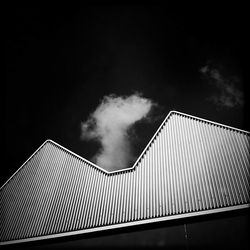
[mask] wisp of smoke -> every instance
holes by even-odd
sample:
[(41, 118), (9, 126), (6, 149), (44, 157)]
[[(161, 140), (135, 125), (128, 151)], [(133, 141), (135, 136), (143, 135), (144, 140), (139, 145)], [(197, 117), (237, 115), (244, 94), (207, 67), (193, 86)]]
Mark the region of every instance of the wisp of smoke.
[(155, 104), (149, 99), (143, 97), (137, 93), (132, 95), (123, 97), (113, 95), (105, 96), (102, 100), (100, 104), (87, 120), (81, 124), (82, 133), (81, 135), (82, 139), (87, 140), (94, 139), (100, 142), (101, 148), (99, 152), (93, 157), (96, 164), (110, 171), (126, 168), (133, 158), (133, 153), (131, 149), (131, 142), (128, 133), (129, 129), (138, 121), (147, 117), (150, 111)]
[(214, 68), (212, 68), (208, 65), (207, 65), (203, 67), (202, 67), (200, 71), (208, 79), (210, 84), (214, 85), (218, 91), (208, 99), (213, 102), (216, 105), (221, 108), (222, 107), (232, 108), (238, 106), (243, 106), (244, 102), (243, 93), (235, 85), (239, 82), (239, 78), (235, 76), (234, 77), (224, 76), (221, 73), (218, 69)]

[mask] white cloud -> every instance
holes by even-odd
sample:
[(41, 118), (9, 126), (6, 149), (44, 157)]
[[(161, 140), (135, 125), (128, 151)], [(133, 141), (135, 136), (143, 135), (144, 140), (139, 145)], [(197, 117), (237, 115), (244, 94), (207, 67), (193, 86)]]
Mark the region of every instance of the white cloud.
[(129, 165), (133, 159), (133, 153), (130, 146), (131, 143), (128, 131), (137, 121), (147, 117), (150, 111), (155, 104), (149, 99), (143, 97), (137, 93), (130, 96), (124, 97), (120, 97), (113, 95), (105, 96), (98, 107), (96, 109), (90, 116), (88, 120), (82, 123), (82, 139), (87, 140), (94, 139), (99, 141), (101, 145), (100, 151), (95, 155), (94, 160), (96, 164), (110, 171), (129, 167)]
[(215, 68), (211, 68), (208, 64), (200, 69), (200, 71), (207, 79), (209, 83), (216, 87), (216, 91), (213, 95), (209, 97), (209, 100), (215, 104), (217, 106), (221, 108), (223, 107), (232, 108), (238, 106), (242, 106), (244, 103), (243, 93), (236, 86), (237, 83), (239, 83), (239, 78), (235, 76), (231, 77), (227, 77), (223, 76), (219, 70)]

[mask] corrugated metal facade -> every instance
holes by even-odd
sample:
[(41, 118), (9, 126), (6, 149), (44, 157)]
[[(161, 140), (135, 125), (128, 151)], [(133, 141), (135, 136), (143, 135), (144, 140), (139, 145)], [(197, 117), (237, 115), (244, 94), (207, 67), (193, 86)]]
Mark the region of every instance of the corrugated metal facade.
[(250, 154), (250, 133), (177, 112), (171, 111), (132, 168), (108, 173), (104, 170), (51, 141), (46, 141), (10, 179), (1, 189), (1, 241), (6, 243), (11, 242), (18, 242), (28, 238), (41, 239), (47, 235), (54, 237), (73, 234), (102, 230), (114, 227), (120, 227), (132, 224), (189, 216), (218, 211), (222, 209), (235, 209), (249, 206)]

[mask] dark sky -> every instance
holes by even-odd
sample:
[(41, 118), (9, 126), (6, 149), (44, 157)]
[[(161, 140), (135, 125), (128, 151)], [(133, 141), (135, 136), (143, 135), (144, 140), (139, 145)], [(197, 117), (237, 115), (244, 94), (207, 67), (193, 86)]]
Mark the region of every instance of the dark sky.
[(150, 124), (139, 124), (137, 153), (140, 153), (170, 110), (176, 110), (249, 131), (249, 125), (246, 121), (247, 105), (247, 88), (243, 75), (244, 71), (243, 58), (246, 29), (244, 5), (220, 5), (202, 1), (199, 6), (183, 5), (175, 6), (157, 1), (147, 2), (107, 2), (85, 1), (82, 6), (44, 6), (37, 8), (10, 8), (6, 10), (5, 21), (6, 33), (4, 37), (5, 107), (5, 163), (1, 167), (1, 185), (5, 182), (46, 139), (51, 139), (89, 160), (98, 149), (98, 144), (90, 142), (85, 142), (80, 139), (81, 132), (80, 125), (98, 105), (103, 96), (111, 94), (122, 95), (130, 95), (137, 91), (147, 98), (151, 99), (159, 105), (156, 113), (159, 118)]

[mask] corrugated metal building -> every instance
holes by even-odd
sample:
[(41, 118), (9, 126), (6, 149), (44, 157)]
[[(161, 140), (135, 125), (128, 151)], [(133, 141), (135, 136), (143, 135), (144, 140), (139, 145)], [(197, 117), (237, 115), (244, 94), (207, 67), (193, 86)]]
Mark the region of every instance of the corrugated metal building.
[(168, 115), (135, 163), (131, 168), (118, 171), (108, 172), (92, 163), (50, 140), (46, 141), (18, 170), (1, 188), (1, 245), (8, 244), (103, 231), (108, 229), (123, 228), (136, 225), (216, 213), (249, 207), (250, 151), (250, 143), (249, 132), (244, 131), (178, 112), (172, 111)]

